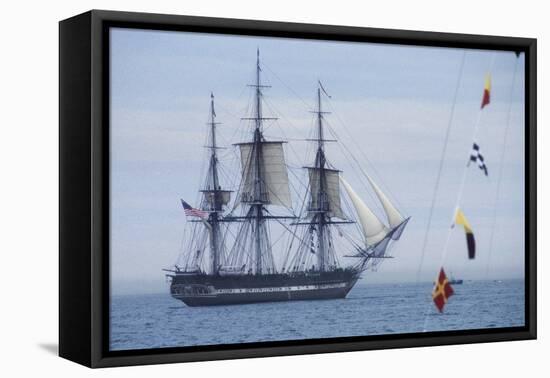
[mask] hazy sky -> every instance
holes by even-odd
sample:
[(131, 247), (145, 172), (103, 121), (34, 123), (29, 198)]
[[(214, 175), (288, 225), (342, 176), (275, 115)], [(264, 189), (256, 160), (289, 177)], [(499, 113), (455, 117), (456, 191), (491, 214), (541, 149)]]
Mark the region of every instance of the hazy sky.
[[(449, 119), (463, 50), (359, 43), (315, 41), (121, 29), (111, 31), (111, 278), (113, 293), (168, 291), (162, 268), (172, 266), (180, 254), (186, 219), (178, 199), (187, 199), (196, 206), (206, 153), (204, 149), (211, 91), (215, 93), (220, 144), (228, 146), (221, 158), (227, 158), (227, 169), (236, 167), (232, 144), (247, 139), (247, 124), (239, 119), (247, 115), (251, 91), (246, 85), (254, 82), (256, 49), (260, 47), (264, 81), (273, 87), (265, 91), (267, 113), (281, 118), (276, 122), (266, 124), (265, 134), (268, 138), (290, 140), (285, 149), (288, 165), (301, 168), (312, 157), (305, 154), (307, 144), (296, 139), (305, 139), (311, 130), (317, 80), (321, 79), (332, 99), (326, 99), (327, 123), (345, 147), (396, 201), (404, 215), (412, 217), (401, 239), (392, 249), (395, 259), (386, 261), (376, 272), (366, 272), (364, 282), (415, 281), (446, 130)], [(486, 177), (474, 166), (470, 167), (461, 206), (473, 227), (477, 244), (477, 259), (468, 262), (464, 232), (460, 229), (453, 230), (444, 267), (464, 279), (524, 277), (524, 55), (517, 60), (517, 75), (512, 97), (512, 79), (516, 58), (514, 53), (470, 50), (466, 54), (448, 146), (421, 275), (421, 280), (434, 280), (441, 263), (441, 253), (451, 221), (459, 184), (472, 142), (472, 133), (478, 116), (485, 75), (490, 69), (492, 74), (491, 104), (482, 111), (477, 140), (486, 159), (490, 175)], [(327, 148), (328, 158), (381, 218), (380, 207), (359, 180), (357, 172), (338, 145)], [(489, 253), (498, 172), (508, 111), (511, 103), (511, 121), (503, 163), (503, 173), (492, 249)]]

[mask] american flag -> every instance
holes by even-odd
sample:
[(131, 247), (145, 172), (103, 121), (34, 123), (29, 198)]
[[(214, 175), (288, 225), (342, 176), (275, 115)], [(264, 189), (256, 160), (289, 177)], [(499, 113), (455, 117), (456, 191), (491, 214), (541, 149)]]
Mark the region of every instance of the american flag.
[(182, 199), (180, 199), (185, 212), (186, 216), (189, 216), (203, 218), (207, 218), (208, 216), (208, 212), (198, 209), (194, 208)]

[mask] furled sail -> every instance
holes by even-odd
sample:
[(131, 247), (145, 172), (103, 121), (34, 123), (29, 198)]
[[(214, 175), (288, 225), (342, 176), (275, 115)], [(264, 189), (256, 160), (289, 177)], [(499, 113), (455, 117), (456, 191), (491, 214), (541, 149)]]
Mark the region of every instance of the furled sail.
[[(292, 203), (289, 186), (288, 174), (285, 162), (283, 147), (283, 142), (277, 141), (272, 141), (268, 142), (261, 142), (261, 152), (259, 168), (262, 182), (260, 183), (261, 191), (260, 197), (262, 202), (268, 204), (283, 206), (288, 208), (292, 208)], [(241, 203), (253, 202), (256, 200), (255, 193), (256, 166), (253, 154), (254, 152), (254, 143), (243, 143), (239, 144), (241, 156), (242, 175), (243, 179), (241, 190), (241, 194), (239, 199)]]
[[(221, 205), (226, 205), (230, 202), (231, 198), (231, 191), (218, 189), (217, 191), (218, 195), (218, 200)], [(214, 205), (215, 199), (215, 195), (216, 191), (212, 190), (201, 190), (204, 194), (205, 201), (207, 202), (208, 206), (213, 207)]]
[(367, 245), (373, 245), (384, 239), (389, 231), (388, 227), (383, 224), (380, 220), (370, 209), (356, 193), (349, 184), (343, 177), (339, 177), (347, 193), (350, 198), (359, 218), (363, 233), (366, 239)]
[[(341, 206), (339, 183), (339, 171), (337, 170), (325, 168), (324, 170), (326, 181), (326, 186), (325, 191), (327, 195), (327, 200), (329, 208), (328, 216), (345, 219)], [(310, 210), (315, 210), (318, 206), (318, 198), (320, 182), (320, 171), (318, 168), (308, 167), (311, 198), (311, 203)]]
[(376, 194), (382, 205), (387, 217), (390, 227), (393, 228), (400, 226), (404, 222), (404, 217), (399, 213), (395, 207), (368, 174), (366, 176), (369, 182)]

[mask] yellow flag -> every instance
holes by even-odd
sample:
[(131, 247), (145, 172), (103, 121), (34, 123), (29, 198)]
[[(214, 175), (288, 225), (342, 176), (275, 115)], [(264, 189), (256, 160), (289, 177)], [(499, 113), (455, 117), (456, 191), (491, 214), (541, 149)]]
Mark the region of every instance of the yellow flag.
[(464, 229), (466, 234), (466, 238), (468, 250), (468, 255), (469, 259), (475, 259), (475, 240), (472, 228), (461, 209), (457, 209), (455, 217), (455, 224), (461, 225)]
[(489, 74), (487, 74), (485, 78), (485, 82), (484, 89), (485, 90), (490, 92), (491, 90), (491, 75)]
[(484, 89), (483, 93), (481, 107), (482, 109), (487, 105), (490, 103), (491, 82), (491, 78), (490, 74), (486, 74)]
[(465, 216), (461, 209), (457, 209), (455, 219), (455, 223), (463, 226), (466, 232), (473, 233), (472, 227), (471, 226)]

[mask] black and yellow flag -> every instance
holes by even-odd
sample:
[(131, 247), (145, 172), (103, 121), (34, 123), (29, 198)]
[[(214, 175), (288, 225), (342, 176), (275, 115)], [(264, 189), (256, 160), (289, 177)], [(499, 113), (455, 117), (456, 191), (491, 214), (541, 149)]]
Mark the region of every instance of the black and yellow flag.
[(457, 209), (455, 217), (455, 224), (462, 225), (465, 231), (468, 251), (468, 255), (469, 259), (475, 259), (475, 240), (472, 228), (465, 216), (463, 212), (459, 209)]

